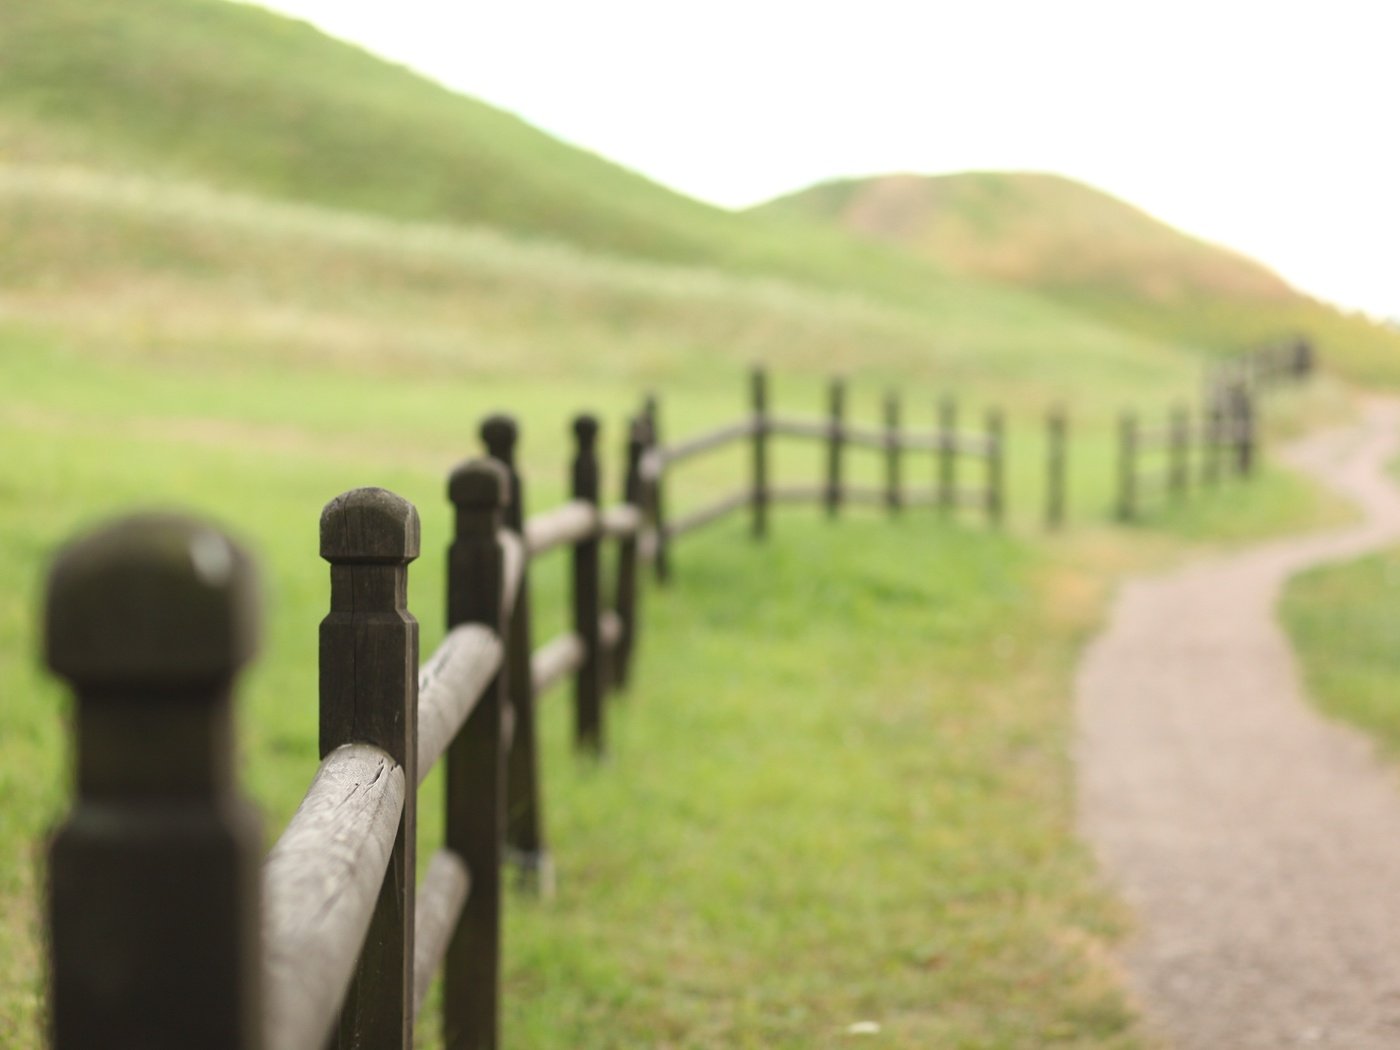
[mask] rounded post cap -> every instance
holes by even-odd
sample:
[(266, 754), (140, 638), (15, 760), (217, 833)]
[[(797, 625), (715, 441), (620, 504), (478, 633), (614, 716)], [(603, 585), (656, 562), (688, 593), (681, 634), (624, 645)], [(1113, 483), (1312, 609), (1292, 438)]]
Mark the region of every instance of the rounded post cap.
[(510, 477), (508, 469), (494, 458), (476, 458), (460, 463), (451, 473), (448, 484), (448, 500), (461, 509), (495, 510), (505, 507), (509, 501)]
[(588, 451), (593, 449), (599, 432), (599, 422), (596, 416), (589, 414), (582, 414), (574, 418), (572, 428), (581, 450)]
[(480, 435), (492, 457), (508, 462), (512, 461), (515, 446), (518, 438), (519, 428), (514, 418), (504, 414), (497, 414), (487, 417), (481, 424)]
[(216, 682), (232, 677), (255, 653), (260, 632), (258, 587), (255, 567), (245, 551), (209, 522), (177, 513), (140, 513), (116, 520), (70, 542), (55, 558), (46, 585), (44, 650), (47, 663), (55, 673), (79, 686), (158, 689)]
[(339, 564), (353, 563), (406, 564), (420, 555), (421, 533), (419, 515), (413, 504), (389, 490), (375, 487), (365, 487), (344, 492), (327, 503), (320, 518), (320, 553), (325, 560)]

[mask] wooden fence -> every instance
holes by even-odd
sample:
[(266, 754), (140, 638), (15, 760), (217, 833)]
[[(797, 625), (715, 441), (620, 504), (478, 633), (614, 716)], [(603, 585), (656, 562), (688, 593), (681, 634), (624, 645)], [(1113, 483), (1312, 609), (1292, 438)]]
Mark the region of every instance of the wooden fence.
[[(413, 505), (384, 489), (357, 489), (331, 500), (320, 517), (320, 553), (330, 564), (330, 603), (319, 638), (319, 767), (292, 821), (264, 860), (255, 815), (236, 787), (233, 718), (235, 682), (256, 649), (259, 613), (253, 567), (235, 543), (208, 523), (177, 515), (135, 515), (79, 539), (62, 550), (50, 573), (45, 612), (46, 659), (75, 692), (76, 800), (49, 853), (50, 1021), (53, 1050), (125, 1045), (150, 1050), (321, 1050), (326, 1047), (408, 1050), (431, 981), (443, 975), (443, 1044), (451, 1050), (499, 1047), (502, 868), (512, 862), (527, 887), (546, 892), (553, 878), (541, 805), (535, 718), (542, 697), (571, 678), (576, 747), (594, 757), (606, 749), (607, 696), (626, 683), (639, 636), (640, 567), (651, 560), (664, 579), (673, 540), (747, 506), (754, 536), (766, 536), (771, 503), (812, 501), (836, 517), (848, 503), (932, 507), (946, 515), (971, 504), (998, 523), (1004, 509), (1004, 439), (1001, 413), (988, 411), (982, 434), (958, 431), (956, 403), (945, 399), (929, 432), (905, 430), (897, 397), (886, 397), (881, 428), (847, 423), (845, 386), (833, 381), (825, 420), (796, 420), (770, 412), (766, 376), (753, 374), (750, 413), (738, 422), (671, 445), (661, 442), (656, 398), (628, 428), (620, 503), (602, 505), (597, 420), (576, 418), (569, 501), (527, 517), (524, 484), (515, 466), (516, 426), (509, 417), (491, 417), (481, 427), (487, 455), (458, 465), (446, 485), (456, 521), (447, 556), (447, 637), (421, 666), (417, 622), (409, 607), (408, 565), (420, 555), (419, 517)], [(711, 450), (745, 441), (751, 450), (750, 481), (738, 492), (673, 521), (665, 511), (673, 469)], [(571, 557), (571, 627), (540, 646), (531, 640), (531, 562), (559, 547)], [(825, 443), (826, 477), (808, 487), (773, 484), (769, 440), (789, 436)], [(416, 874), (417, 787), (440, 761), (446, 768), (443, 845)], [(1058, 408), (1050, 414), (1048, 522), (1063, 517), (1067, 419)], [(882, 455), (883, 486), (849, 485), (842, 471), (851, 446)], [(931, 485), (907, 486), (903, 474), (909, 453), (932, 455)], [(1238, 470), (1249, 466), (1237, 419), (1226, 430)], [(958, 464), (965, 459), (981, 464), (982, 485), (960, 488)], [(615, 576), (604, 586), (603, 545), (616, 546)]]
[[(775, 504), (807, 503), (821, 505), (835, 518), (848, 503), (881, 506), (894, 515), (909, 507), (932, 507), (946, 517), (965, 507), (979, 508), (992, 525), (1002, 521), (1005, 504), (1005, 444), (1003, 416), (998, 409), (987, 410), (981, 434), (958, 430), (957, 401), (946, 397), (938, 405), (936, 426), (922, 432), (905, 428), (900, 397), (892, 391), (884, 397), (881, 426), (857, 425), (847, 420), (846, 384), (838, 378), (830, 382), (826, 419), (806, 419), (777, 415), (771, 411), (767, 373), (756, 369), (751, 376), (749, 413), (740, 420), (668, 445), (660, 441), (659, 404), (655, 397), (648, 398), (643, 411), (644, 427), (653, 440), (642, 461), (643, 476), (649, 486), (648, 519), (654, 526), (647, 539), (647, 555), (655, 561), (659, 579), (668, 580), (672, 563), (670, 548), (676, 539), (747, 508), (754, 537), (763, 539), (769, 531), (769, 508)], [(667, 514), (667, 497), (675, 468), (708, 453), (746, 443), (751, 451), (750, 475), (742, 488), (678, 517)], [(813, 484), (776, 484), (771, 467), (771, 443), (774, 438), (806, 439), (826, 445), (826, 477)], [(846, 455), (851, 448), (876, 452), (883, 458), (883, 485), (853, 485), (845, 476)], [(906, 484), (906, 462), (910, 454), (931, 454), (936, 468), (926, 487)], [(962, 459), (980, 463), (981, 485), (959, 485), (959, 464)]]
[(1125, 412), (1119, 420), (1117, 517), (1124, 522), (1138, 519), (1146, 501), (1178, 502), (1187, 496), (1194, 478), (1199, 487), (1210, 488), (1229, 478), (1250, 478), (1258, 455), (1257, 404), (1261, 396), (1277, 387), (1305, 382), (1315, 371), (1315, 352), (1305, 338), (1261, 347), (1231, 360), (1211, 366), (1207, 373), (1202, 406), (1194, 416), (1184, 403), (1173, 408), (1158, 425), (1144, 425), (1133, 411)]
[[(442, 972), (444, 1045), (455, 1050), (498, 1046), (501, 873), (506, 848), (536, 885), (548, 876), (534, 736), (535, 703), (565, 678), (573, 678), (576, 742), (590, 755), (605, 748), (605, 696), (625, 680), (636, 632), (643, 428), (629, 434), (623, 502), (601, 508), (595, 419), (576, 419), (571, 501), (547, 513), (524, 519), (511, 420), (495, 417), (482, 430), (492, 457), (467, 461), (449, 476), (456, 529), (448, 552), (447, 637), (420, 667), (417, 622), (408, 607), (407, 566), (420, 554), (419, 517), (413, 505), (384, 489), (355, 489), (328, 503), (320, 520), (321, 554), (331, 565), (330, 611), (320, 628), (320, 766), (301, 805), (259, 871), (257, 823), (235, 788), (232, 713), (233, 682), (254, 651), (258, 615), (252, 567), (232, 541), (205, 523), (178, 516), (134, 516), (73, 543), (57, 559), (50, 578), (46, 616), (47, 662), (76, 692), (78, 794), (74, 809), (55, 837), (50, 855), (51, 1011), (54, 1050), (114, 1046), (216, 1050), (316, 1050), (331, 1046), (407, 1049), (430, 982)], [(571, 550), (573, 629), (534, 649), (529, 634), (529, 562), (556, 546)], [(439, 761), (447, 767), (444, 844), (416, 879), (416, 788)], [(605, 602), (599, 549), (607, 540), (617, 544), (617, 578)]]

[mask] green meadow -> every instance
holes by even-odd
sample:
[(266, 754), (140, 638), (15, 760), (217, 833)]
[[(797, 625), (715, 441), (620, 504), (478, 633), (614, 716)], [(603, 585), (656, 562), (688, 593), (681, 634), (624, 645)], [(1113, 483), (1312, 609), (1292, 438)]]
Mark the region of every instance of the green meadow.
[[(267, 619), (262, 655), (239, 689), (242, 775), (272, 841), (296, 806), (316, 766), (316, 629), (327, 605), (328, 571), (316, 554), (319, 509), (341, 490), (381, 484), (414, 501), (423, 517), (424, 551), (409, 584), (426, 652), (441, 638), (447, 470), (480, 449), (475, 428), (493, 410), (518, 416), (532, 509), (564, 499), (569, 419), (582, 410), (603, 418), (608, 492), (618, 492), (624, 423), (647, 390), (659, 394), (666, 435), (681, 438), (740, 416), (750, 366), (769, 369), (775, 413), (817, 417), (832, 374), (850, 381), (848, 418), (875, 425), (886, 389), (899, 389), (907, 428), (931, 428), (938, 397), (956, 393), (969, 430), (992, 404), (1008, 414), (1008, 521), (992, 530), (971, 510), (951, 520), (854, 508), (832, 523), (814, 508), (778, 508), (767, 544), (751, 542), (741, 516), (678, 543), (673, 587), (648, 589), (635, 685), (613, 710), (610, 757), (600, 765), (573, 756), (566, 689), (542, 711), (546, 822), (560, 876), (556, 898), (510, 897), (506, 941), (506, 1038), (519, 1047), (842, 1045), (858, 1021), (881, 1026), (872, 1046), (1127, 1047), (1146, 1045), (1108, 954), (1128, 925), (1073, 833), (1070, 753), (1073, 663), (1122, 575), (1210, 547), (1337, 520), (1342, 511), (1267, 461), (1257, 477), (1114, 526), (1115, 418), (1128, 405), (1156, 418), (1198, 394), (1205, 364), (1249, 343), (1224, 288), (1181, 323), (1132, 323), (1041, 286), (958, 267), (791, 215), (729, 214), (685, 199), (297, 24), (221, 0), (139, 0), (118, 6), (61, 1), (0, 7), (0, 523), (0, 909), (0, 1044), (25, 1050), (43, 1045), (42, 864), (45, 835), (69, 802), (67, 696), (39, 665), (44, 567), (67, 536), (132, 507), (183, 507), (215, 519), (252, 548), (261, 566)], [(1069, 526), (1044, 532), (1044, 413), (1058, 401), (1071, 412)], [(740, 449), (678, 468), (668, 493), (676, 513), (732, 490), (746, 478)], [(1345, 386), (1330, 378), (1271, 402), (1270, 439), (1349, 411)], [(565, 563), (557, 554), (534, 571), (537, 638), (563, 623)], [(775, 482), (818, 481), (823, 448), (775, 438)], [(424, 785), (423, 845), (437, 838), (440, 783)], [(1344, 375), (1367, 376), (1370, 359), (1322, 341)], [(852, 449), (849, 477), (875, 483), (880, 460)], [(906, 483), (932, 484), (933, 462), (909, 455)]]
[(1298, 651), (1309, 690), (1327, 714), (1365, 730), (1377, 740), (1385, 754), (1393, 759), (1400, 755), (1400, 719), (1394, 702), (1400, 682), (1400, 659), (1394, 642), (1400, 611), (1396, 590), (1400, 588), (1400, 550), (1393, 549), (1345, 564), (1314, 570), (1291, 582), (1285, 592), (1282, 609), (1283, 621)]

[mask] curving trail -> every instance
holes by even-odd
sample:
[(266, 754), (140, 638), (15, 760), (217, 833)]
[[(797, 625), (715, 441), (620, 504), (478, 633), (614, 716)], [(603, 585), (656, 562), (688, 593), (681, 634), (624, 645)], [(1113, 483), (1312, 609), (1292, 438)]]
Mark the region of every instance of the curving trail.
[(1281, 584), (1300, 569), (1356, 556), (1400, 541), (1400, 493), (1384, 471), (1400, 449), (1400, 402), (1370, 402), (1360, 426), (1316, 436), (1290, 449), (1291, 462), (1356, 503), (1365, 515), (1360, 525), (1262, 545), (1167, 575), (1130, 583), (1119, 596), (1109, 624), (1084, 655), (1077, 682), (1080, 827), (1104, 869), (1138, 916), (1138, 932), (1124, 949), (1124, 961), (1146, 1016), (1169, 1045), (1192, 1050), (1303, 1047), (1400, 1048), (1400, 777), (1376, 760), (1366, 739), (1317, 715), (1305, 699), (1295, 661), (1274, 612)]

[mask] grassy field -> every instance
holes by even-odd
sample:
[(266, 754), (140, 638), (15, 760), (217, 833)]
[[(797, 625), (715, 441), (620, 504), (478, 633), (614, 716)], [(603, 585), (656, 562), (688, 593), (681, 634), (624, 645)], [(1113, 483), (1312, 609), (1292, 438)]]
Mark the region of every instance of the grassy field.
[[(545, 713), (546, 806), (562, 876), (556, 901), (511, 900), (507, 999), (512, 1037), (526, 1045), (820, 1045), (841, 1040), (851, 1022), (877, 1020), (889, 1046), (1135, 1046), (1134, 1026), (1102, 954), (1123, 924), (1070, 831), (1067, 750), (1072, 659), (1120, 571), (1179, 554), (1187, 538), (1255, 534), (1317, 520), (1311, 493), (1279, 473), (1158, 516), (1156, 526), (1122, 531), (1103, 524), (1112, 497), (1109, 430), (1087, 427), (1074, 443), (1076, 529), (1054, 540), (1039, 536), (1037, 419), (1013, 415), (1009, 528), (940, 526), (925, 512), (890, 522), (858, 510), (835, 526), (802, 509), (779, 512), (768, 549), (753, 548), (734, 521), (677, 549), (678, 585), (650, 598), (637, 690), (617, 719), (612, 761), (597, 770), (569, 756), (563, 703)], [(426, 648), (439, 638), (445, 470), (475, 447), (475, 421), (503, 405), (523, 417), (526, 465), (537, 507), (561, 498), (567, 416), (580, 405), (602, 410), (616, 450), (622, 415), (635, 406), (636, 387), (614, 378), (557, 382), (404, 374), (374, 361), (330, 369), (318, 358), (260, 361), (258, 350), (179, 361), (156, 338), (104, 354), (80, 324), (8, 327), (0, 367), (0, 435), (15, 450), (0, 473), (0, 532), (13, 555), (0, 568), (0, 676), (8, 701), (0, 749), (0, 907), (6, 951), (0, 964), (0, 1042), (24, 1050), (38, 1045), (41, 988), (36, 877), (44, 832), (66, 800), (64, 697), (36, 666), (35, 624), (43, 566), (57, 543), (78, 527), (126, 507), (181, 504), (223, 520), (259, 553), (268, 586), (268, 644), (243, 693), (244, 777), (275, 835), (295, 807), (315, 765), (315, 628), (324, 611), (326, 571), (314, 554), (321, 503), (355, 484), (385, 484), (415, 501), (424, 515), (425, 554), (412, 579)], [(737, 370), (723, 381), (661, 383), (668, 423), (677, 436), (738, 414), (743, 381)], [(741, 465), (722, 456), (675, 477), (677, 507), (733, 486)], [(780, 372), (774, 404), (794, 414), (821, 403), (818, 375)], [(563, 562), (538, 571), (540, 631), (557, 628), (563, 603)], [(811, 480), (820, 450), (783, 444), (775, 461), (780, 480)], [(427, 786), (422, 827), (431, 842), (437, 785)], [(877, 388), (859, 390), (873, 421)], [(852, 466), (874, 479), (877, 459)]]
[(1392, 758), (1400, 756), (1400, 714), (1395, 699), (1400, 689), (1400, 654), (1395, 643), (1400, 622), (1400, 550), (1390, 550), (1345, 564), (1311, 571), (1290, 582), (1285, 592), (1281, 616), (1299, 653), (1309, 691), (1326, 713), (1354, 724), (1373, 735)]

